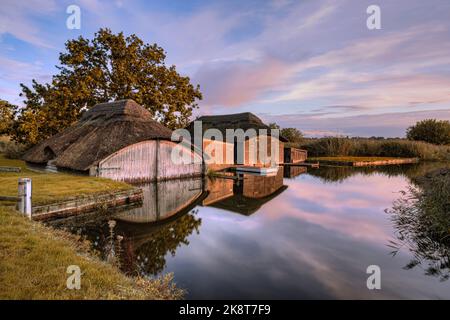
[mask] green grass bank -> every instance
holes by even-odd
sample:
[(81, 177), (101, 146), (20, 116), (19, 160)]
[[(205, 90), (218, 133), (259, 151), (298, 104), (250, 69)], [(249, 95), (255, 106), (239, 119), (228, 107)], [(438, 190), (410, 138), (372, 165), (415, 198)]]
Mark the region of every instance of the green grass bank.
[[(69, 233), (57, 230), (26, 218), (14, 209), (14, 202), (0, 201), (0, 299), (165, 299), (179, 299), (183, 297), (184, 291), (176, 287), (170, 274), (156, 279), (146, 279), (125, 276), (117, 267), (102, 261), (91, 251), (88, 243)], [(0, 166), (21, 167), (21, 173), (0, 172), (0, 195), (9, 196), (17, 196), (18, 178), (23, 177), (33, 178), (33, 204), (44, 204), (89, 195), (131, 189), (130, 185), (106, 179), (55, 173), (39, 173), (27, 169), (23, 161), (7, 159), (0, 154)], [(69, 265), (78, 265), (82, 271), (80, 291), (67, 289), (66, 282), (69, 276), (66, 272)]]

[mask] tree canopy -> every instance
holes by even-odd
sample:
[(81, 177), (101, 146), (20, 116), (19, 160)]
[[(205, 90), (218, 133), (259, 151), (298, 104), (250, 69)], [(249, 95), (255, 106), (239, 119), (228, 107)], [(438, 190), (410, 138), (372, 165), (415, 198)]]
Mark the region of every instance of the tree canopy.
[(270, 123), (268, 124), (269, 128), (274, 129), (280, 129), (280, 126), (277, 124), (273, 122), (274, 123)]
[(0, 100), (0, 135), (2, 135), (9, 134), (14, 120), (14, 117), (16, 110), (17, 107), (4, 100)]
[(450, 145), (450, 122), (446, 120), (427, 119), (418, 122), (412, 126), (407, 129), (407, 139), (412, 140), (423, 141), (439, 145)]
[(303, 137), (303, 133), (299, 130), (296, 128), (282, 128), (280, 132), (280, 134), (290, 142), (297, 143), (302, 141)]
[(272, 129), (280, 129), (280, 135), (287, 139), (289, 143), (290, 142), (297, 143), (302, 141), (303, 137), (303, 133), (299, 130), (296, 128), (281, 128), (277, 123), (273, 122), (268, 124), (268, 126)]
[(156, 44), (147, 44), (135, 35), (126, 36), (122, 33), (114, 34), (108, 29), (100, 29), (91, 40), (81, 37), (67, 41), (65, 45), (66, 52), (60, 53), (59, 59), (58, 74), (54, 75), (50, 84), (42, 84), (33, 79), (31, 87), (21, 84), (25, 106), (19, 113), (12, 132), (12, 138), (18, 142), (29, 144), (34, 144), (59, 132), (79, 119), (82, 112), (98, 103), (126, 99), (133, 99), (151, 112), (155, 119), (172, 129), (183, 127), (188, 123), (193, 109), (198, 107), (197, 103), (202, 97), (199, 86), (191, 85), (189, 77), (181, 76), (173, 65), (168, 67), (165, 63), (166, 52)]

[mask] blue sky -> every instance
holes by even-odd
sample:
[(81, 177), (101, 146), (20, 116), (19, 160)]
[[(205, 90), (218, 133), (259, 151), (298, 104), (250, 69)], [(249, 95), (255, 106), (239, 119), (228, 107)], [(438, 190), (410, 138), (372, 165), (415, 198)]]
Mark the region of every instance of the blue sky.
[[(150, 44), (155, 42), (166, 50), (168, 64), (175, 64), (180, 73), (189, 76), (194, 84), (200, 84), (204, 97), (196, 114), (216, 114), (252, 111), (268, 122), (274, 121), (283, 126), (296, 127), (310, 135), (337, 134), (371, 136), (403, 136), (406, 127), (423, 118), (450, 119), (450, 2), (446, 0), (385, 0), (381, 1), (349, 0), (199, 1), (104, 1), (100, 0), (64, 1), (17, 1), (3, 0), (0, 9), (0, 98), (21, 105), (20, 83), (29, 84), (33, 78), (46, 83), (56, 71), (55, 66), (65, 41), (80, 35), (91, 37), (101, 27), (109, 27), (115, 32), (134, 33)], [(66, 7), (76, 3), (81, 9), (81, 30), (66, 29)], [(366, 27), (367, 7), (373, 3), (381, 7), (381, 30), (370, 30)]]

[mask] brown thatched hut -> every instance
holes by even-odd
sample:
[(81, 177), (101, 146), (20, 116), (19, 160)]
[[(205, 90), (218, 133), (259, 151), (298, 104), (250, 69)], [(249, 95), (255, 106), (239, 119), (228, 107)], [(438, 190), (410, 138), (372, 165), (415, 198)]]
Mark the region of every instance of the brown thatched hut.
[(202, 175), (202, 164), (174, 164), (170, 157), (172, 149), (178, 144), (171, 141), (172, 131), (154, 120), (150, 112), (132, 100), (121, 100), (114, 102), (98, 104), (85, 113), (77, 123), (58, 134), (46, 140), (29, 150), (24, 156), (25, 161), (32, 164), (50, 165), (59, 170), (63, 169), (76, 171), (97, 176), (110, 178), (116, 180), (146, 181), (161, 180), (189, 176)]
[[(260, 137), (265, 134), (260, 133), (266, 131), (267, 145), (267, 154), (271, 159), (271, 164), (279, 164), (284, 162), (284, 143), (288, 141), (280, 135), (276, 138), (271, 136), (271, 129), (268, 125), (264, 124), (262, 120), (252, 113), (247, 112), (243, 113), (223, 115), (201, 116), (196, 121), (202, 121), (202, 133), (209, 129), (216, 129), (220, 131), (224, 142), (220, 143), (207, 137), (203, 136), (203, 150), (207, 149), (213, 142), (216, 148), (221, 148), (224, 156), (227, 152), (235, 155), (231, 161), (221, 163), (207, 164), (211, 168), (217, 169), (241, 164), (246, 165), (267, 166), (267, 163), (263, 163), (259, 157)], [(245, 132), (250, 129), (256, 130), (257, 136), (254, 138), (249, 138), (240, 146), (236, 141), (232, 142), (226, 141), (227, 134), (226, 129), (232, 129), (234, 130), (241, 129)], [(255, 159), (250, 159), (249, 150), (250, 143), (256, 144), (256, 154), (259, 156)], [(186, 129), (190, 132), (192, 138), (196, 129), (193, 121)], [(277, 139), (279, 150), (272, 150), (271, 145), (272, 139)], [(243, 159), (237, 159), (237, 153), (238, 148), (243, 148)], [(195, 143), (194, 138), (192, 143)], [(250, 141), (254, 139), (256, 141)]]

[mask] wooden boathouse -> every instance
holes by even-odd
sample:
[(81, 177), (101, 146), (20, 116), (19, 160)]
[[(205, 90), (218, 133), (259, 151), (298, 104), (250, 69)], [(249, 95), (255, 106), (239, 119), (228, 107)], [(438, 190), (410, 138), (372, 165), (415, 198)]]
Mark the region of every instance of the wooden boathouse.
[[(255, 115), (249, 112), (235, 114), (219, 115), (202, 116), (195, 120), (202, 122), (202, 135), (209, 129), (214, 129), (216, 132), (221, 134), (221, 139), (214, 138), (203, 135), (202, 146), (203, 150), (212, 149), (216, 150), (221, 149), (225, 161), (210, 163), (206, 160), (209, 169), (216, 170), (242, 165), (247, 166), (249, 165), (262, 167), (282, 164), (284, 161), (284, 143), (288, 141), (283, 136), (271, 136), (271, 128)], [(256, 130), (256, 136), (252, 137), (247, 137), (244, 142), (239, 143), (238, 141), (230, 142), (226, 140), (227, 134), (226, 129), (231, 129), (236, 130), (241, 129), (245, 132), (250, 129)], [(259, 158), (259, 151), (262, 147), (267, 148), (267, 157), (270, 158), (270, 163)], [(195, 122), (191, 122), (186, 129), (190, 132), (192, 138), (195, 132)], [(256, 146), (255, 158), (252, 159), (250, 152), (250, 145)], [(272, 139), (277, 139), (278, 149), (272, 151)], [(238, 159), (237, 154), (238, 147), (243, 149), (243, 159)], [(233, 155), (232, 159), (225, 159), (225, 156), (230, 150)], [(259, 143), (264, 135), (266, 144)], [(194, 138), (191, 143), (195, 143)]]
[(191, 164), (176, 164), (171, 159), (172, 150), (179, 143), (171, 141), (172, 131), (154, 120), (150, 112), (132, 100), (121, 100), (114, 102), (97, 104), (82, 115), (80, 121), (60, 133), (53, 136), (32, 148), (25, 154), (23, 159), (30, 165), (40, 165), (58, 171), (66, 170), (88, 175), (109, 178), (114, 180), (136, 182), (140, 181), (145, 182), (200, 176), (203, 174), (203, 166), (200, 155), (192, 152), (192, 157), (198, 157), (200, 160)]
[(294, 163), (305, 162), (307, 159), (307, 151), (302, 149), (291, 147), (285, 147), (284, 150), (284, 163)]

